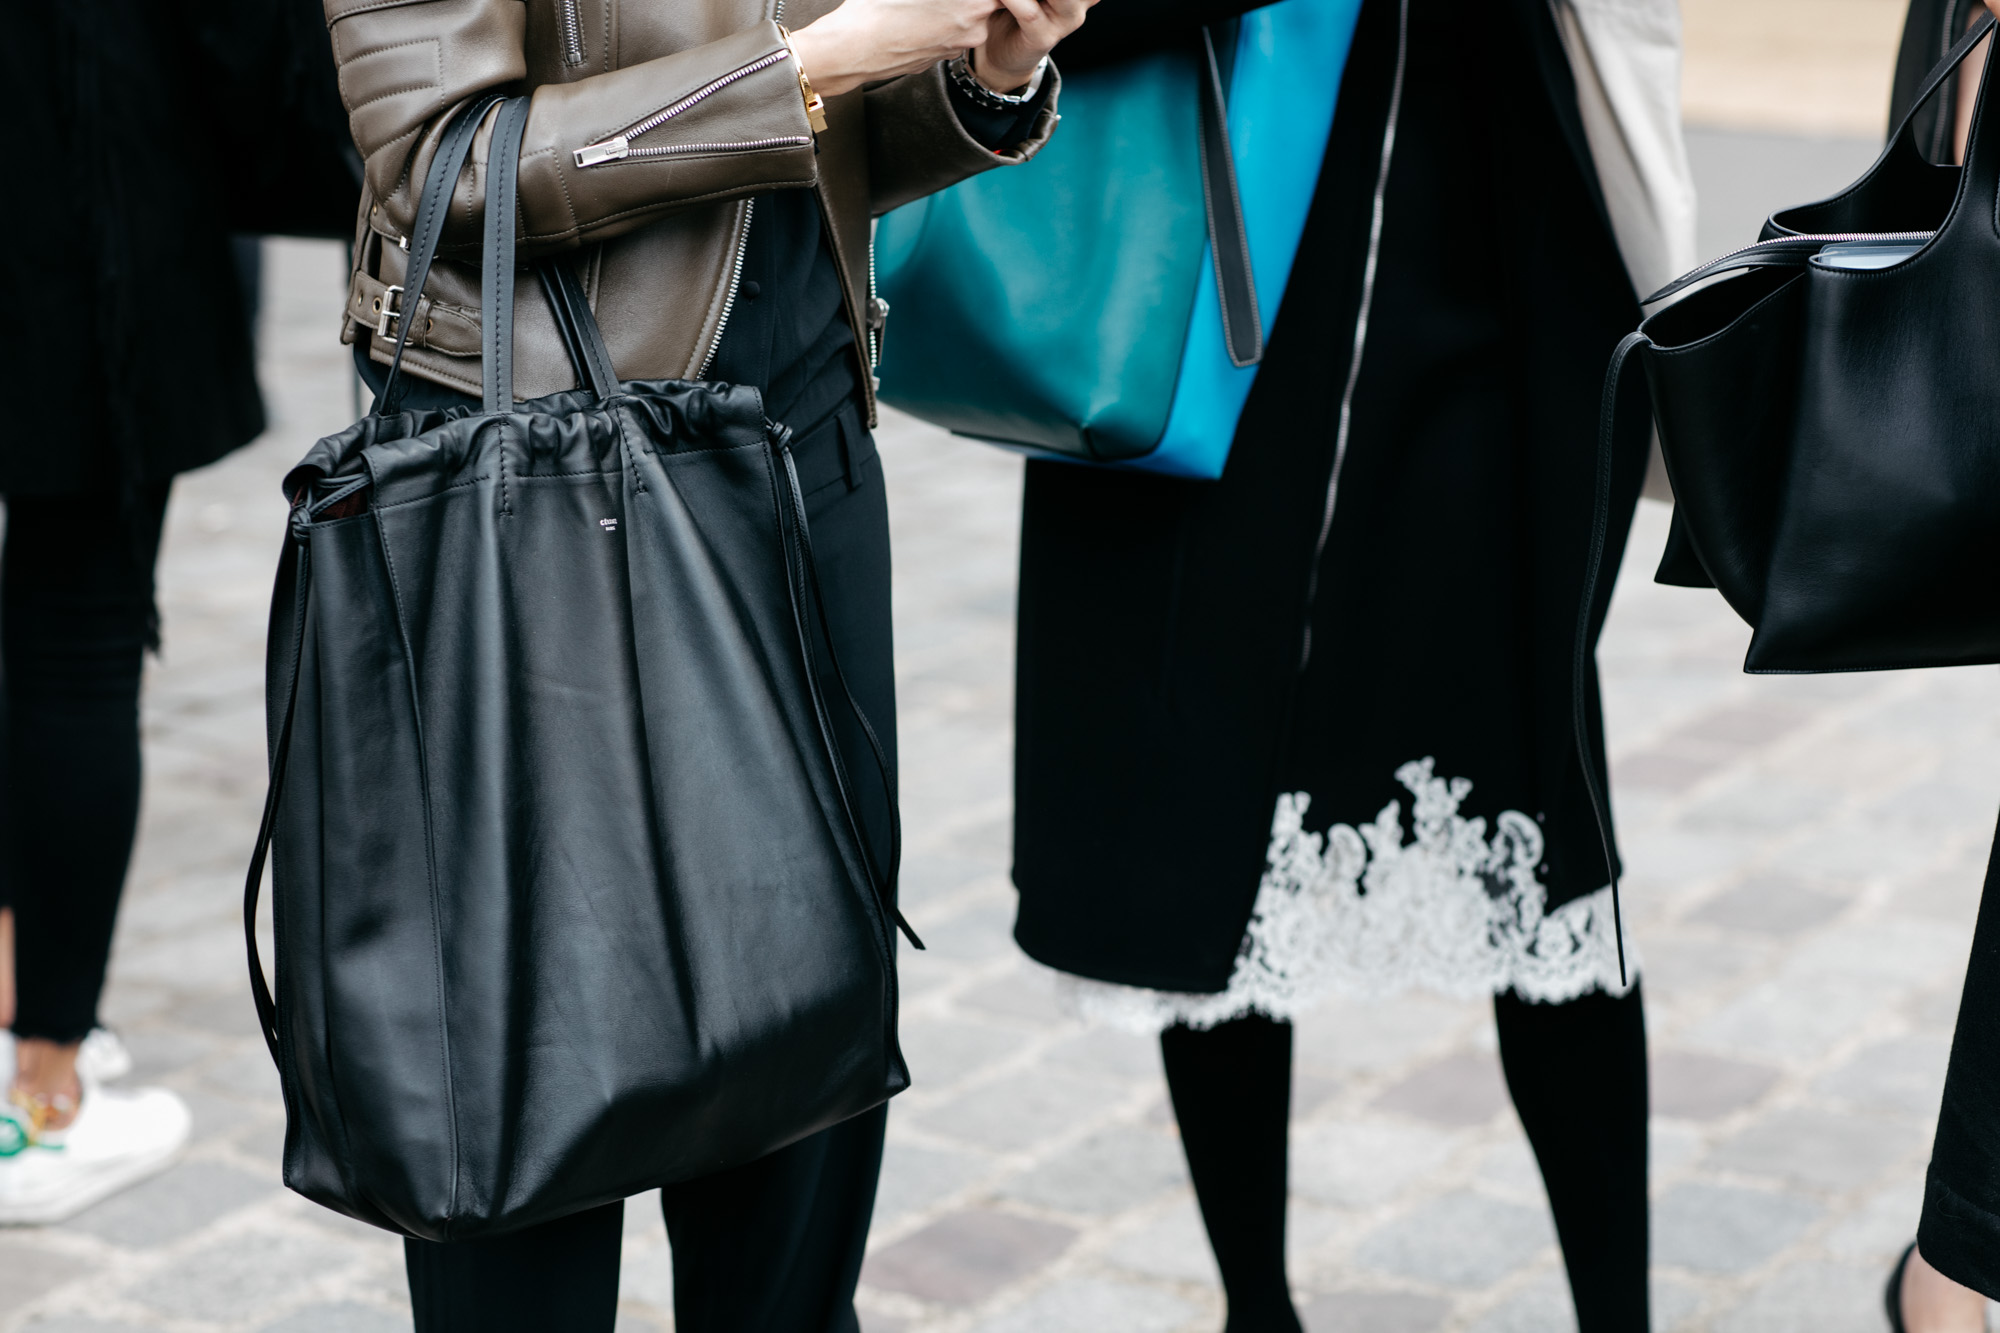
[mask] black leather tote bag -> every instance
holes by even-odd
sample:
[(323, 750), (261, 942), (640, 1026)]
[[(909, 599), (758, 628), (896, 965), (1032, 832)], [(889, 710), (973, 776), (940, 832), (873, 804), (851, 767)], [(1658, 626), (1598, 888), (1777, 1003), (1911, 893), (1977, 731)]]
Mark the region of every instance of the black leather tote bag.
[[(1994, 22), (1985, 16), (1930, 74), (1882, 156), (1855, 185), (1830, 199), (1773, 214), (1759, 243), (1693, 271), (1648, 299), (1648, 304), (1699, 287), (1647, 319), (1615, 354), (1605, 393), (1598, 527), (1607, 522), (1610, 446), (1621, 371), (1630, 356), (1642, 361), (1676, 505), (1675, 531), (1660, 580), (1716, 588), (1755, 631), (1745, 662), (1750, 672), (1823, 672), (2000, 662), (2000, 95), (1987, 65), (1963, 168), (1931, 164), (1920, 150), (1911, 119)], [(1912, 258), (1871, 272), (1814, 263), (1828, 244), (1867, 240), (1921, 244)]]
[[(409, 1236), (449, 1241), (504, 1232), (749, 1160), (879, 1104), (909, 1082), (897, 1042), (890, 868), (872, 870), (815, 668), (817, 587), (787, 432), (767, 422), (755, 390), (705, 382), (615, 382), (591, 312), (567, 263), (543, 268), (584, 387), (516, 405), (511, 390), (516, 162), (527, 100), (500, 105), (489, 167), (481, 313), (487, 333), (483, 410), (398, 411), (400, 354), (374, 414), (314, 447), (284, 483), (293, 509), (273, 605), (268, 676), (272, 787), (244, 902), (253, 989), (288, 1107), (285, 1183), (324, 1206)], [(421, 291), (458, 173), (490, 98), (452, 123), (426, 183), (412, 241), (407, 292)], [(276, 1003), (257, 959), (256, 903), (266, 847), (272, 848)]]

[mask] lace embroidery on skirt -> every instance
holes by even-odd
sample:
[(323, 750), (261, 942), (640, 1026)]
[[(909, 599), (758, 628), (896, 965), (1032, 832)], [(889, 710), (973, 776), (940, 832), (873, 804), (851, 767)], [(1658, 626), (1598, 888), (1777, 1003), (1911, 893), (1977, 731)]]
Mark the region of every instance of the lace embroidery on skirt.
[(1528, 1001), (1566, 1002), (1594, 990), (1625, 994), (1636, 974), (1636, 955), (1627, 936), (1628, 979), (1621, 986), (1610, 886), (1547, 912), (1546, 892), (1537, 875), (1546, 846), (1539, 825), (1519, 811), (1501, 812), (1489, 839), (1485, 819), (1458, 815), (1472, 782), (1435, 777), (1432, 758), (1399, 767), (1395, 777), (1413, 796), (1413, 838), (1405, 843), (1400, 801), (1389, 802), (1371, 824), (1358, 828), (1336, 823), (1322, 836), (1302, 828), (1310, 796), (1291, 792), (1277, 801), (1267, 862), (1235, 969), (1224, 992), (1190, 995), (1120, 986), (1059, 973), (1059, 989), (1066, 1006), (1087, 1019), (1136, 1031), (1157, 1031), (1177, 1023), (1203, 1029), (1254, 1012), (1289, 1020), (1329, 992), (1376, 997), (1419, 987), (1466, 999), (1512, 989)]

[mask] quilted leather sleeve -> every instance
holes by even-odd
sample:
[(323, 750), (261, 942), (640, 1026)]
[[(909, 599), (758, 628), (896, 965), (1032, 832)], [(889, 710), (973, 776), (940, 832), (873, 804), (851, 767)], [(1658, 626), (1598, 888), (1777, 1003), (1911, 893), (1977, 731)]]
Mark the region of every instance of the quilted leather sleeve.
[[(616, 236), (674, 208), (816, 182), (816, 158), (793, 63), (775, 23), (762, 22), (724, 38), (634, 65), (535, 88), (520, 160), (521, 246), (557, 248)], [(414, 217), (414, 196), (452, 111), (486, 90), (518, 91), (527, 77), (526, 8), (520, 0), (323, 0), (353, 137), (365, 160), (368, 191), (395, 232), (406, 236)], [(461, 177), (445, 238), (446, 246), (477, 244), (489, 126), (473, 145), (473, 168)]]

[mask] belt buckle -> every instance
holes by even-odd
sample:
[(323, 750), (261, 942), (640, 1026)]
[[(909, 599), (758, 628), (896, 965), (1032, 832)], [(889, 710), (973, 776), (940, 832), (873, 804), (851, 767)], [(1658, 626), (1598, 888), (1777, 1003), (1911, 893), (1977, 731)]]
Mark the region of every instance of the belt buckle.
[(392, 324), (400, 318), (403, 312), (396, 308), (396, 297), (405, 290), (399, 285), (393, 285), (386, 288), (382, 296), (376, 299), (374, 306), (379, 316), (375, 331), (378, 336), (389, 337)]

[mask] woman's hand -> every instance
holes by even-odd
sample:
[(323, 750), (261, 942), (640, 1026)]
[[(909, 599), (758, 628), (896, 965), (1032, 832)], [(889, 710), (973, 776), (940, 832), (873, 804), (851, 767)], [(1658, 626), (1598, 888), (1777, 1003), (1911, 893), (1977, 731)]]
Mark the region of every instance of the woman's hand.
[(971, 64), (974, 75), (987, 87), (1001, 94), (1012, 94), (1029, 83), (1038, 64), (1058, 43), (1083, 24), (1088, 9), (1097, 0), (1002, 0), (1002, 6), (988, 17), (984, 42), (974, 52)]
[[(989, 42), (993, 19), (1006, 15), (999, 0), (846, 0), (839, 7), (793, 34), (793, 49), (815, 92), (834, 97), (869, 83), (914, 72)], [(1060, 0), (1060, 7), (1077, 9), (1079, 23), (1084, 0)], [(1010, 0), (1028, 11), (1045, 8), (1032, 0)], [(1030, 72), (1039, 55), (1029, 59)]]

